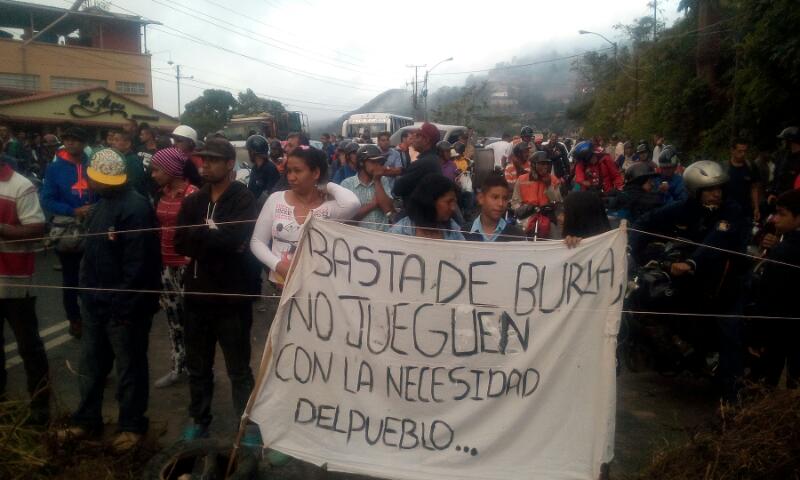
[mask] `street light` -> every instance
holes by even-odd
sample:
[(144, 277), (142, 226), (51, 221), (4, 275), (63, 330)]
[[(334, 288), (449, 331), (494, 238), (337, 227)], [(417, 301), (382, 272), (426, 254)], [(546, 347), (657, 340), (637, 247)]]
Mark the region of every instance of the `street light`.
[(579, 30), (578, 33), (582, 35), (588, 34), (595, 35), (601, 38), (613, 46), (614, 51), (614, 55), (615, 71), (618, 66), (617, 60), (618, 46), (617, 42), (613, 42), (603, 35), (599, 33), (590, 31), (583, 30)]
[(437, 63), (432, 67), (430, 69), (426, 70), (424, 82), (423, 93), (424, 104), (425, 108), (424, 113), (424, 118), (426, 122), (428, 119), (428, 106), (427, 102), (428, 92), (428, 77), (431, 71), (432, 71), (441, 64), (447, 62), (452, 61), (454, 57), (449, 57)]

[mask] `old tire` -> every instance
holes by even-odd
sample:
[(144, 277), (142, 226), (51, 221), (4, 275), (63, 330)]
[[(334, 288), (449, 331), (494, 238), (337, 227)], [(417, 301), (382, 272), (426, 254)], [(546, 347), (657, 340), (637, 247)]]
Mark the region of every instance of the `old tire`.
[[(232, 448), (230, 444), (208, 439), (202, 439), (189, 442), (180, 441), (156, 454), (147, 464), (142, 475), (143, 480), (176, 480), (180, 477), (201, 480), (223, 479)], [(240, 448), (237, 455), (237, 461), (228, 480), (250, 480), (254, 479), (258, 469), (259, 460), (257, 456), (246, 449)]]

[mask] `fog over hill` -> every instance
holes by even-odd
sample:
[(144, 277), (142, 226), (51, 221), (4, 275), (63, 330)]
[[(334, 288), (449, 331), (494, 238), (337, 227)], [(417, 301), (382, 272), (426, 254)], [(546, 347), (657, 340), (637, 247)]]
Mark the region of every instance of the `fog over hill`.
[[(574, 126), (565, 117), (566, 109), (574, 95), (576, 76), (572, 69), (574, 58), (569, 58), (583, 51), (573, 49), (569, 51), (555, 51), (530, 53), (513, 57), (510, 61), (499, 62), (488, 70), (462, 73), (446, 72), (431, 75), (428, 103), (428, 119), (442, 123), (474, 126), (481, 135), (498, 135), (504, 131), (513, 131), (523, 124), (529, 124), (542, 131), (556, 130), (564, 133)], [(340, 134), (342, 122), (353, 113), (384, 112), (414, 117), (418, 119), (424, 118), (424, 110), (413, 112), (412, 95), (410, 89), (392, 89), (383, 92), (357, 109), (328, 122), (320, 122), (319, 128), (312, 128), (312, 134), (316, 136), (323, 131)]]

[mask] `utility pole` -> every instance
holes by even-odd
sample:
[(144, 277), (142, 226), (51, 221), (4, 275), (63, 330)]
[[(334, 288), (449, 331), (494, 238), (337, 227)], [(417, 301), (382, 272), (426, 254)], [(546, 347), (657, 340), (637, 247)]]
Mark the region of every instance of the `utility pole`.
[(657, 39), (657, 10), (658, 0), (653, 0), (653, 24), (654, 22), (653, 29), (653, 38), (654, 44)]
[(425, 68), (427, 64), (421, 65), (407, 65), (406, 68), (414, 68), (414, 77), (412, 89), (412, 101), (415, 120), (419, 118), (419, 85), (418, 72), (420, 68)]
[[(193, 76), (181, 76), (181, 65), (175, 63), (176, 69), (176, 76), (175, 76), (177, 83), (177, 92), (178, 112), (177, 117), (180, 122), (181, 111), (181, 107), (180, 82), (183, 79), (193, 79)], [(172, 65), (174, 63), (171, 59), (168, 64)]]

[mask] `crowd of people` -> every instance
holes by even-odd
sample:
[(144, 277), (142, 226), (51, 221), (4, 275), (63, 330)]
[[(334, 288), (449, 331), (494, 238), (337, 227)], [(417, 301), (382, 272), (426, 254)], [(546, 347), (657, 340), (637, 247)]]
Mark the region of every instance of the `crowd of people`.
[[(44, 239), (57, 252), (63, 276), (63, 307), (73, 335), (80, 338), (79, 388), (81, 400), (59, 438), (76, 440), (98, 434), (103, 426), (101, 410), (105, 380), (114, 366), (118, 376), (119, 429), (113, 445), (120, 452), (136, 446), (146, 431), (150, 383), (147, 350), (153, 315), (164, 309), (172, 348), (172, 369), (153, 384), (160, 389), (187, 380), (190, 394), (189, 421), (183, 436), (186, 440), (208, 437), (211, 422), (216, 344), (222, 349), (237, 419), (255, 385), (250, 365), (253, 301), (266, 289), (279, 293), (287, 278), (303, 225), (310, 216), (341, 221), (389, 233), (433, 239), (496, 242), (558, 239), (575, 248), (582, 239), (608, 231), (620, 218), (629, 221), (632, 258), (638, 266), (650, 263), (653, 241), (688, 239), (685, 254), (659, 266), (690, 294), (666, 310), (712, 316), (708, 333), (719, 356), (718, 376), (723, 397), (734, 402), (751, 357), (759, 360), (750, 375), (776, 386), (786, 365), (787, 386), (798, 387), (800, 352), (793, 339), (800, 331), (793, 310), (791, 291), (800, 274), (800, 130), (790, 126), (779, 135), (784, 147), (773, 169), (750, 161), (745, 140), (732, 141), (729, 159), (682, 164), (677, 149), (659, 139), (652, 148), (645, 142), (582, 140), (571, 146), (552, 133), (546, 142), (536, 140), (530, 126), (484, 147), (466, 135), (450, 145), (433, 124), (425, 123), (415, 130), (404, 131), (397, 146), (391, 147), (389, 132), (378, 133), (376, 143), (322, 136), (323, 149), (313, 148), (303, 133), (290, 134), (285, 141), (253, 135), (245, 142), (250, 162), (243, 177), (234, 146), (219, 132), (199, 141), (197, 131), (183, 124), (166, 136), (144, 124), (110, 132), (99, 146), (91, 146), (85, 130), (70, 126), (60, 137), (43, 135), (30, 162), (7, 126), (0, 126), (3, 154), (0, 166), (0, 310), (13, 329), (25, 367), (35, 423), (48, 422), (50, 385), (46, 354), (38, 332), (34, 288), (29, 287), (35, 263), (32, 239)], [(495, 153), (495, 171), (478, 181), (470, 153), (486, 147)], [(43, 182), (39, 189), (23, 172), (38, 163)], [(674, 344), (697, 339), (680, 328), (670, 337)], [(743, 319), (750, 313), (771, 318), (752, 325)], [(257, 430), (250, 429), (243, 443), (259, 444)], [(0, 393), (5, 391), (5, 368), (0, 369)]]

